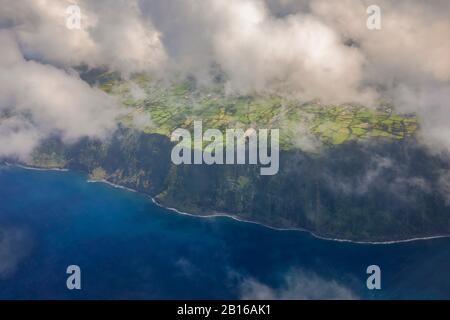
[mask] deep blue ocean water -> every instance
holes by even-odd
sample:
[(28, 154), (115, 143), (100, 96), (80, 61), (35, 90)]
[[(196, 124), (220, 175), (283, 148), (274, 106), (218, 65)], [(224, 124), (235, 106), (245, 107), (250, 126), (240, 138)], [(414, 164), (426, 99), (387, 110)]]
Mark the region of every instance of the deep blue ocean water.
[[(202, 218), (181, 215), (157, 206), (146, 196), (99, 183), (87, 183), (86, 176), (73, 172), (35, 171), (12, 167), (0, 167), (0, 299), (41, 299), (45, 298), (68, 299), (118, 298), (179, 299), (276, 298), (353, 298), (376, 299), (433, 298), (450, 299), (450, 238), (446, 238), (387, 245), (353, 244), (318, 239), (305, 232), (293, 231), (278, 231), (254, 224), (236, 221), (226, 217)], [(80, 266), (82, 290), (70, 290), (66, 289), (66, 267), (73, 264)], [(368, 290), (366, 286), (366, 267), (373, 264), (381, 267), (381, 290)]]

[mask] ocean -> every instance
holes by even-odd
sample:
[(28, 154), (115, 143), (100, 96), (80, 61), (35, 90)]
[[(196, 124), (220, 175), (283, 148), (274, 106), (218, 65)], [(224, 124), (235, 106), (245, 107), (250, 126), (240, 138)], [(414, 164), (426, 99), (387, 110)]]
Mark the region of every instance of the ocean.
[[(185, 215), (157, 206), (148, 196), (102, 183), (89, 183), (85, 175), (73, 172), (29, 170), (11, 166), (1, 166), (0, 171), (0, 299), (263, 299), (450, 299), (450, 238), (444, 238), (387, 244), (361, 244), (320, 239), (304, 231), (275, 230), (257, 224), (238, 221), (227, 217), (214, 217), (204, 218)], [(369, 290), (366, 285), (367, 276), (366, 270), (369, 265), (379, 265), (381, 272), (381, 290)], [(78, 265), (81, 271), (81, 290), (69, 290), (66, 286), (67, 275), (66, 270), (69, 265)]]

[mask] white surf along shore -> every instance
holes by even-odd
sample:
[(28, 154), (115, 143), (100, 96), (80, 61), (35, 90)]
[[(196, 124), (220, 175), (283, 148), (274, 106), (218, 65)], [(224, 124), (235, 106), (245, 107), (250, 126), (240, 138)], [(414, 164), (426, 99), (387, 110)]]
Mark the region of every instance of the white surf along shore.
[(65, 172), (69, 171), (69, 169), (61, 168), (44, 168), (29, 166), (24, 165), (20, 164), (13, 164), (6, 162), (5, 161), (6, 166), (13, 166), (28, 170), (43, 171), (58, 171)]
[[(198, 215), (181, 211), (175, 208), (165, 206), (161, 204), (154, 198), (147, 194), (138, 191), (134, 189), (119, 185), (111, 182), (105, 179), (96, 180), (92, 179), (87, 179), (87, 183), (102, 183), (112, 187), (125, 190), (131, 192), (141, 194), (149, 198), (152, 202), (158, 206), (178, 214), (184, 215), (197, 218), (229, 218), (240, 222), (254, 224), (277, 231), (292, 231), (305, 232), (310, 234), (314, 237), (318, 239), (329, 241), (341, 242), (359, 244), (382, 245), (386, 245), (429, 240), (444, 238), (450, 238), (450, 235), (443, 235), (423, 237), (418, 237), (400, 240), (384, 241), (357, 241), (348, 239), (332, 238), (321, 236), (313, 232), (313, 231), (301, 228), (281, 228), (275, 227), (258, 222), (240, 218), (235, 215), (227, 213), (215, 213), (207, 215)], [(60, 168), (42, 168), (29, 166), (18, 164), (12, 164), (5, 162), (6, 166), (15, 166), (26, 170), (45, 171), (53, 171), (68, 172), (70, 169)]]

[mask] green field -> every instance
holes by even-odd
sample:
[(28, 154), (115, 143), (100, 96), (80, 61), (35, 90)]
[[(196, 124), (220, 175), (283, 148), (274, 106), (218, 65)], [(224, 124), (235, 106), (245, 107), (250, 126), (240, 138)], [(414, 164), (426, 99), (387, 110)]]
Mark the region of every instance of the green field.
[[(139, 128), (147, 133), (155, 133), (167, 136), (176, 128), (193, 129), (193, 120), (202, 120), (204, 129), (215, 128), (223, 131), (228, 128), (241, 128), (245, 130), (249, 128), (280, 128), (281, 149), (304, 148), (309, 144), (322, 145), (337, 145), (356, 140), (379, 139), (403, 139), (414, 135), (418, 127), (417, 118), (413, 115), (397, 115), (390, 106), (380, 105), (376, 110), (356, 105), (323, 105), (316, 102), (302, 103), (277, 96), (248, 96), (226, 95), (221, 85), (209, 89), (196, 88), (194, 81), (183, 81), (174, 85), (153, 81), (143, 75), (137, 75), (126, 81), (113, 79), (109, 76), (103, 76), (105, 80), (99, 84), (100, 88), (108, 93), (119, 97), (122, 104), (130, 109), (127, 115), (121, 119), (123, 124), (129, 127)], [(138, 126), (134, 119), (145, 118), (149, 120)]]

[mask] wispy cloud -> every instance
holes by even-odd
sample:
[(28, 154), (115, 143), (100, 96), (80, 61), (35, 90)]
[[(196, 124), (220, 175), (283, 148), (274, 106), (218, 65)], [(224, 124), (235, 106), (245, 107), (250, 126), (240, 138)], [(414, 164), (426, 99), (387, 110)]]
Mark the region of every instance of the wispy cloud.
[(18, 264), (26, 257), (29, 252), (31, 248), (31, 243), (28, 234), (23, 230), (18, 228), (10, 227), (4, 227), (0, 226), (0, 279), (5, 278), (9, 276), (15, 271)]
[(293, 269), (285, 274), (283, 283), (279, 286), (275, 288), (271, 287), (252, 278), (244, 279), (240, 286), (241, 294), (241, 299), (257, 299), (261, 300), (268, 299), (291, 300), (299, 300), (322, 299), (326, 300), (335, 299), (358, 299), (357, 295), (344, 285), (334, 280), (327, 280), (312, 272), (306, 272), (300, 269)]

